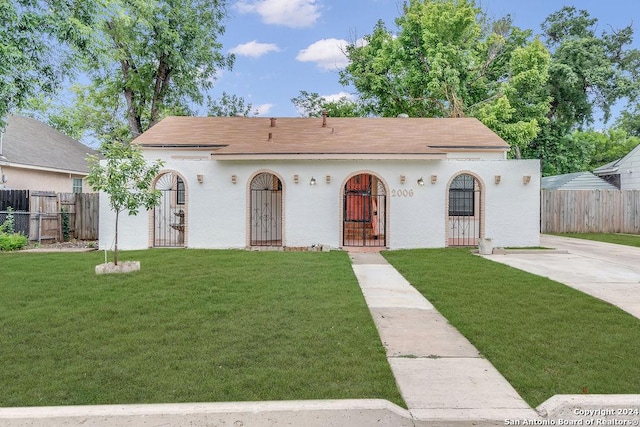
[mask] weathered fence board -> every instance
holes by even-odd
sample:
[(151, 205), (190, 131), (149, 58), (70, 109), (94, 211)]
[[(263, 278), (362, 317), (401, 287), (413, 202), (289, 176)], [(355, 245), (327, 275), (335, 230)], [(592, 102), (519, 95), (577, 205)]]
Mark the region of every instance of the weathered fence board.
[(0, 190), (0, 224), (6, 218), (8, 206), (21, 213), (14, 215), (17, 231), (23, 232), (31, 241), (52, 240), (60, 241), (64, 240), (62, 215), (69, 215), (69, 238), (84, 240), (98, 240), (98, 229), (99, 195), (95, 193), (60, 193), (20, 190)]
[(99, 219), (98, 215), (99, 209), (99, 193), (59, 193), (61, 209), (64, 206), (70, 214), (71, 227), (74, 238), (81, 240), (96, 240), (98, 237), (98, 225)]
[(55, 192), (40, 192), (32, 191), (30, 197), (30, 210), (31, 214), (29, 236), (29, 240), (60, 240), (59, 235), (60, 225), (58, 215), (58, 201)]
[(623, 233), (640, 234), (640, 190), (541, 190), (541, 233), (564, 233), (568, 232), (583, 233)]

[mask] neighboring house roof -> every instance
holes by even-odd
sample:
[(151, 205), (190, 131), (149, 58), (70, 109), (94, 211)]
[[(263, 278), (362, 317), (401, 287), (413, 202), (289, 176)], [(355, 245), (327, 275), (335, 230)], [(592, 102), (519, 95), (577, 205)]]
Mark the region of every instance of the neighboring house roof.
[(0, 149), (0, 163), (12, 166), (84, 174), (88, 173), (87, 157), (97, 153), (93, 149), (67, 136), (55, 129), (37, 120), (31, 118), (13, 115), (8, 115)]
[(541, 180), (541, 189), (548, 190), (619, 190), (615, 186), (590, 172), (579, 172), (567, 174), (543, 177)]
[(594, 174), (599, 175), (607, 175), (618, 174), (621, 167), (624, 167), (624, 164), (631, 158), (637, 155), (640, 155), (640, 143), (626, 155), (619, 159), (594, 169)]
[(311, 155), (319, 158), (324, 155), (351, 156), (378, 156), (388, 158), (395, 156), (414, 156), (432, 158), (446, 158), (446, 153), (466, 151), (487, 152), (507, 152), (510, 147), (506, 142), (475, 118), (271, 118), (219, 117), (167, 117), (134, 140), (133, 144), (151, 148), (185, 148), (210, 150), (216, 158), (250, 158), (288, 155), (299, 156)]

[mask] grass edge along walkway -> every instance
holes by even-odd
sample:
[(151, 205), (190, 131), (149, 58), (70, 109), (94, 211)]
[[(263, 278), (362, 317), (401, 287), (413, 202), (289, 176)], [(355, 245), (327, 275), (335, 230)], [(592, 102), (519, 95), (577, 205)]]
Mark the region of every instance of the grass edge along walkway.
[(616, 233), (549, 233), (555, 236), (590, 240), (635, 247), (640, 247), (640, 235)]
[(640, 394), (640, 320), (614, 306), (554, 281), (475, 256), (467, 249), (442, 249), (399, 250), (383, 252), (384, 257), (456, 327), (498, 370), (512, 385), (527, 403), (536, 407), (555, 394)]
[(404, 406), (381, 342), (346, 253), (339, 252), (321, 253), (154, 249), (143, 251), (121, 252), (121, 260), (140, 260), (140, 272), (115, 275), (94, 275), (94, 266), (103, 262), (102, 252), (46, 254), (0, 253), (0, 295), (0, 406), (96, 405), (101, 404), (379, 398)]

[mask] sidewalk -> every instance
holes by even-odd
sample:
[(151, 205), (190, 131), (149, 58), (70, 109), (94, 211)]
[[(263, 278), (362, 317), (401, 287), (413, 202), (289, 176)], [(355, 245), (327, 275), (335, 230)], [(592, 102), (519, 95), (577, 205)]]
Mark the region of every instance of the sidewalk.
[(476, 348), (465, 338), (414, 288), (378, 253), (351, 253), (353, 268), (386, 350), (387, 356), (401, 393), (413, 418), (418, 421), (453, 423), (462, 422), (504, 425), (505, 419), (537, 419), (539, 415), (524, 402), (513, 388), (489, 362), (480, 356)]

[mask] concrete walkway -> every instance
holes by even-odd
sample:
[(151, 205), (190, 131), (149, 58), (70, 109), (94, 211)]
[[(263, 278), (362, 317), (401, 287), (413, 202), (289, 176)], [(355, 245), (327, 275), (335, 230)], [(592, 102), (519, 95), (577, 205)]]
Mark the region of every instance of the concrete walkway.
[(579, 239), (548, 235), (541, 235), (541, 246), (564, 250), (568, 253), (546, 253), (542, 251), (529, 251), (525, 253), (512, 252), (505, 255), (487, 255), (486, 258), (498, 262), (538, 275), (554, 280), (617, 306), (640, 319), (640, 248)]
[(504, 425), (504, 419), (536, 419), (539, 415), (525, 403), (514, 389), (488, 361), (480, 356), (476, 348), (454, 328), (449, 324), (447, 320), (378, 253), (351, 253), (353, 268), (386, 350), (387, 356), (401, 393), (413, 418), (418, 421), (450, 423), (486, 423)]

